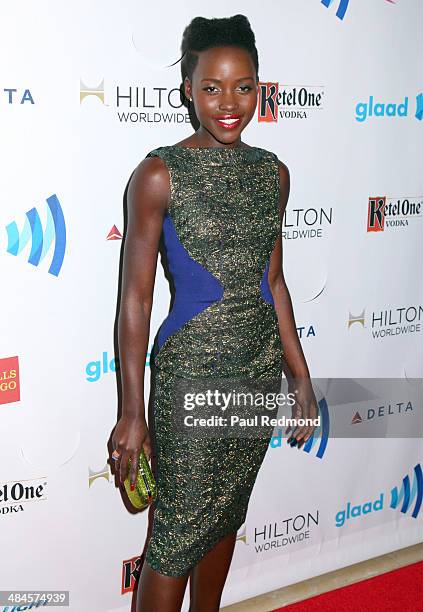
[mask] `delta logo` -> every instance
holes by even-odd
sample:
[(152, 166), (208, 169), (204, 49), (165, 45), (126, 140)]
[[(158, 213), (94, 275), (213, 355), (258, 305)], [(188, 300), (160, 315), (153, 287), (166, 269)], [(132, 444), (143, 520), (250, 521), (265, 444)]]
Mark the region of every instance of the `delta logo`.
[(368, 199), (367, 228), (367, 232), (380, 232), (385, 231), (385, 228), (404, 228), (417, 219), (421, 219), (423, 206), (423, 196), (415, 197), (399, 197), (395, 198), (384, 196), (375, 196)]
[[(393, 487), (390, 492), (390, 497), (389, 508), (393, 510), (398, 510), (403, 514), (415, 519), (417, 518), (421, 510), (423, 495), (423, 477), (421, 464), (419, 463), (414, 466), (412, 477), (412, 483), (408, 474), (405, 475), (400, 486)], [(361, 504), (354, 504), (348, 502), (346, 508), (337, 512), (335, 516), (335, 526), (340, 527), (345, 526), (346, 522), (356, 518), (364, 517), (375, 512), (382, 511), (385, 507), (385, 493), (381, 492), (374, 500), (369, 500)]]
[(374, 408), (368, 408), (364, 416), (361, 416), (360, 412), (356, 411), (352, 418), (351, 423), (353, 425), (358, 425), (364, 422), (373, 421), (380, 419), (388, 418), (394, 415), (403, 415), (409, 413), (414, 414), (414, 407), (411, 401), (409, 399), (408, 401), (388, 403), (377, 406)]
[(34, 105), (35, 103), (33, 95), (29, 89), (7, 88), (3, 88), (2, 92), (3, 92), (2, 100), (6, 102), (6, 104), (13, 105), (22, 105), (27, 104)]
[(13, 357), (0, 358), (0, 404), (6, 404), (20, 401), (20, 388), (19, 365), (18, 356), (11, 356)]
[(31, 243), (27, 262), (36, 267), (44, 260), (48, 253), (52, 252), (52, 257), (48, 272), (57, 277), (61, 270), (66, 248), (66, 226), (63, 212), (58, 196), (54, 194), (46, 199), (46, 220), (44, 229), (41, 220), (41, 216), (35, 207), (27, 211), (24, 223), (20, 232), (17, 224), (14, 220), (6, 226), (8, 242), (7, 247), (7, 253), (17, 256), (23, 251), (27, 244)]
[(258, 87), (257, 118), (259, 123), (276, 123), (281, 119), (307, 119), (314, 110), (323, 110), (323, 103), (324, 91), (321, 85), (313, 86), (283, 85), (278, 82), (259, 82)]
[(123, 237), (121, 233), (115, 225), (113, 225), (106, 238), (106, 240), (110, 241), (111, 240), (122, 240)]

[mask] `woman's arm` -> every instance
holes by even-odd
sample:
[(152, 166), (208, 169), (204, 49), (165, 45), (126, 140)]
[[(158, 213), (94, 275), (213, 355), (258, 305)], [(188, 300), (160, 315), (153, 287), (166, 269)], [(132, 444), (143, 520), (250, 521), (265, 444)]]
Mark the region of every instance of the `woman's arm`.
[[(311, 384), (309, 371), (298, 335), (295, 320), (290, 294), (283, 275), (282, 223), (290, 191), (290, 175), (287, 166), (279, 160), (279, 193), (280, 231), (270, 258), (268, 277), (269, 286), (272, 294), (278, 319), (278, 325), (286, 363), (289, 370), (288, 378), (293, 377), (297, 403), (296, 416), (314, 418), (318, 415), (317, 404)], [(303, 436), (305, 441), (310, 437), (315, 427), (300, 427), (294, 437), (299, 441)], [(292, 428), (288, 427), (287, 432)]]
[(145, 364), (150, 330), (150, 324), (159, 242), (162, 229), (163, 217), (168, 203), (170, 190), (168, 169), (159, 157), (150, 157), (143, 160), (135, 170), (130, 181), (127, 194), (128, 212), (128, 221), (124, 244), (121, 299), (119, 313), (118, 326), (119, 359), (122, 387), (122, 415), (113, 434), (113, 447), (118, 450), (121, 459), (116, 462), (116, 469), (123, 481), (127, 473), (127, 459), (131, 457), (131, 482), (135, 482), (138, 455), (143, 447), (147, 454), (151, 454), (150, 442), (145, 418), (144, 391)]
[(298, 377), (309, 377), (309, 372), (297, 331), (290, 294), (285, 282), (283, 271), (282, 228), (282, 222), (289, 196), (290, 188), (290, 179), (289, 170), (283, 162), (279, 161), (279, 188), (280, 196), (279, 200), (280, 218), (280, 231), (270, 259), (268, 275), (268, 280), (278, 318), (278, 323), (286, 361), (289, 368), (293, 376)]

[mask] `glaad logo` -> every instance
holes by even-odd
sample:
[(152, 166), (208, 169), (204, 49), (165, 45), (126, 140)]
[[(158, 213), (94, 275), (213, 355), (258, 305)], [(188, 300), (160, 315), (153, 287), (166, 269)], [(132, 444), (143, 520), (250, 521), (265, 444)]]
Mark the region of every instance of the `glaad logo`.
[[(423, 494), (423, 478), (421, 465), (417, 464), (414, 468), (413, 486), (410, 486), (410, 479), (408, 473), (403, 479), (400, 490), (396, 487), (392, 488), (391, 493), (391, 497), (390, 508), (395, 509), (402, 503), (400, 511), (401, 513), (405, 514), (412, 509), (411, 516), (416, 519), (421, 509)], [(415, 500), (414, 507), (413, 505), (414, 499)]]
[[(343, 20), (347, 10), (349, 4), (349, 0), (336, 0), (337, 5), (338, 3), (338, 8), (336, 12), (336, 16), (341, 20)], [(333, 4), (333, 0), (321, 0), (321, 4), (328, 8)]]
[[(374, 102), (373, 96), (370, 96), (368, 102), (358, 102), (356, 106), (356, 121), (360, 122), (364, 122), (370, 117), (388, 118), (407, 117), (409, 113), (409, 99), (406, 95), (402, 103), (388, 102), (390, 103)], [(423, 94), (419, 93), (416, 97), (416, 107), (415, 118), (420, 121), (423, 119)]]
[(104, 105), (104, 78), (96, 87), (90, 87), (86, 85), (80, 79), (80, 103), (88, 97), (91, 96), (97, 97)]
[(368, 205), (367, 228), (367, 232), (377, 232), (384, 231), (386, 227), (405, 227), (409, 225), (409, 219), (421, 218), (423, 205), (423, 196), (416, 198), (388, 198), (387, 196), (369, 197)]
[[(258, 122), (270, 122), (277, 123), (279, 118), (287, 118), (285, 119), (297, 118), (301, 119), (308, 118), (309, 111), (315, 109), (322, 110), (322, 100), (324, 92), (321, 86), (286, 86), (279, 91), (279, 82), (259, 82), (257, 110), (258, 108)], [(310, 90), (314, 87), (314, 91)]]
[(16, 256), (20, 253), (31, 239), (31, 249), (29, 255), (28, 262), (37, 267), (51, 248), (54, 240), (54, 246), (53, 257), (48, 272), (53, 275), (58, 276), (62, 266), (65, 253), (66, 243), (66, 227), (63, 212), (60, 203), (56, 194), (52, 194), (47, 200), (47, 220), (44, 232), (39, 215), (35, 207), (26, 212), (26, 218), (22, 232), (20, 235), (15, 220), (6, 226), (8, 241), (7, 252)]
[[(349, 5), (349, 0), (335, 0), (335, 4), (338, 4), (338, 8), (336, 14), (337, 17), (341, 20), (343, 20)], [(334, 3), (334, 0), (321, 0), (321, 4), (328, 8)], [(386, 0), (389, 2), (393, 4), (395, 4), (395, 0)]]
[[(403, 479), (401, 488), (395, 487), (391, 489), (391, 494), (390, 509), (396, 509), (401, 505), (400, 511), (405, 514), (411, 510), (411, 517), (417, 518), (421, 508), (423, 495), (423, 478), (421, 465), (417, 464), (414, 468), (414, 475), (412, 487), (410, 484), (410, 479), (407, 474)], [(381, 492), (378, 498), (373, 501), (368, 501), (362, 504), (352, 505), (348, 501), (346, 509), (336, 513), (335, 522), (335, 527), (341, 527), (349, 520), (370, 514), (370, 513), (383, 510), (385, 493)]]
[[(97, 382), (103, 374), (107, 374), (111, 372), (116, 372), (119, 368), (119, 361), (118, 357), (114, 358), (114, 357), (109, 361), (108, 357), (108, 353), (106, 351), (102, 353), (102, 359), (94, 361), (88, 362), (85, 369), (86, 377), (87, 382)], [(152, 344), (150, 351), (147, 351), (145, 366), (150, 366), (150, 359), (153, 348)]]
[(108, 352), (102, 352), (102, 360), (92, 361), (87, 364), (85, 370), (87, 375), (85, 379), (89, 382), (97, 382), (103, 374), (106, 374), (110, 372), (115, 372), (119, 365), (118, 363), (118, 359), (113, 357), (109, 362), (108, 356)]
[[(326, 451), (328, 443), (330, 428), (330, 421), (328, 405), (326, 399), (322, 398), (318, 402), (320, 425), (316, 427), (312, 435), (302, 448), (304, 452), (311, 453), (314, 448), (314, 455), (319, 458), (322, 459)], [(270, 448), (277, 448), (282, 447), (283, 434), (282, 429), (278, 428), (278, 435), (272, 436), (272, 437), (269, 443)]]

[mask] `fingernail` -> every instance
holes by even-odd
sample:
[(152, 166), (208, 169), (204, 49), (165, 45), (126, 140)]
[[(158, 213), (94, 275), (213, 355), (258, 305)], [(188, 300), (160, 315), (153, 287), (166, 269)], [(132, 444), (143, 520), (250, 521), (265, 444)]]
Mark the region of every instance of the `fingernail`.
[(130, 486), (130, 490), (133, 491), (135, 490), (135, 484), (131, 484)]

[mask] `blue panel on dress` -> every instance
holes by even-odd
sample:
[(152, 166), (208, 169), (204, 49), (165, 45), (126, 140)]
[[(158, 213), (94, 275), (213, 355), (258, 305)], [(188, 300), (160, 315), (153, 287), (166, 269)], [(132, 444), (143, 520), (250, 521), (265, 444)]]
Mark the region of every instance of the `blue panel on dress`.
[(274, 305), (274, 301), (270, 288), (268, 281), (268, 273), (270, 265), (270, 260), (269, 260), (266, 265), (262, 278), (260, 285), (261, 294), (264, 300), (269, 303), (273, 305)]
[(188, 253), (180, 241), (170, 214), (166, 212), (163, 222), (164, 243), (166, 248), (169, 269), (172, 275), (175, 287), (175, 299), (172, 309), (160, 327), (158, 335), (158, 351), (168, 337), (177, 331), (188, 321), (213, 303), (222, 299), (224, 291), (222, 283), (204, 267), (193, 259)]

